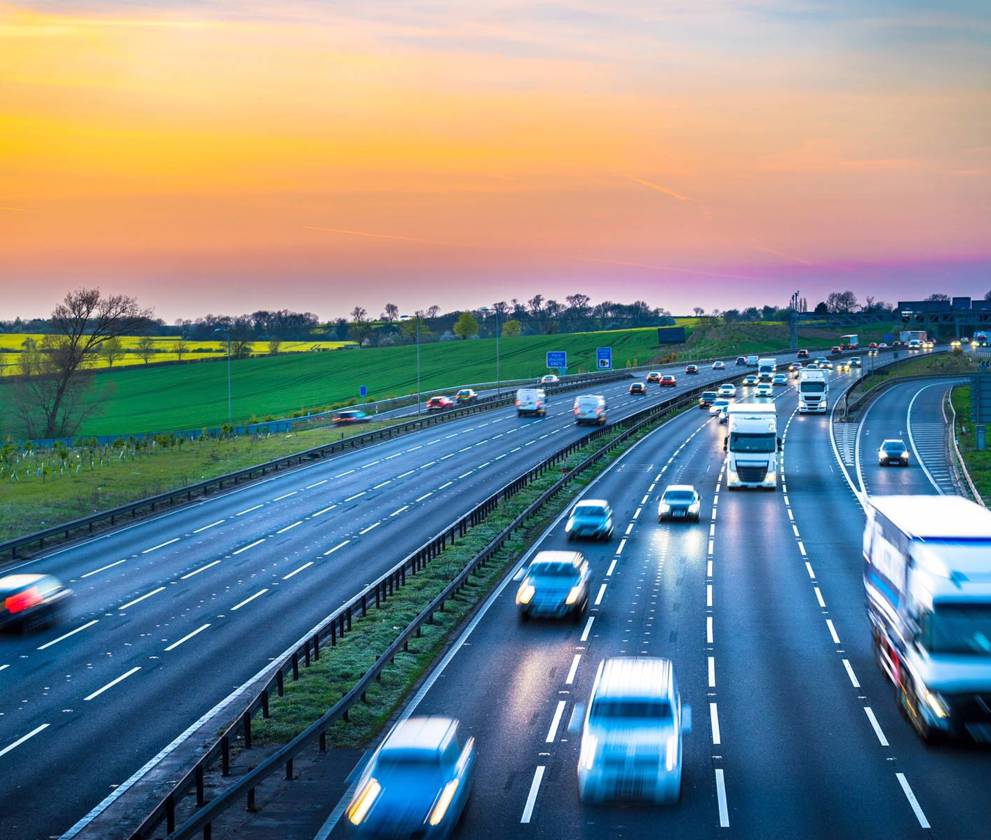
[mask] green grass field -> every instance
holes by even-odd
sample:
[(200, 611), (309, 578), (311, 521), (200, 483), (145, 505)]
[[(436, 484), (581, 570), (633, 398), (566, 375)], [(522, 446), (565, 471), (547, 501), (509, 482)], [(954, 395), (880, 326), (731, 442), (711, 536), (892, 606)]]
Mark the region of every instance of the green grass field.
[[(416, 390), (415, 347), (403, 346), (318, 353), (299, 353), (239, 360), (233, 363), (233, 414), (237, 422), (285, 416), (298, 411), (332, 407), (358, 398), (360, 386), (366, 385), (370, 399), (408, 394)], [(227, 421), (226, 363), (220, 362), (107, 371), (96, 374), (93, 394), (99, 410), (85, 422), (79, 434), (94, 435), (186, 430), (220, 425)], [(690, 333), (686, 344), (659, 347), (654, 328), (506, 338), (501, 340), (501, 375), (504, 380), (536, 377), (545, 373), (545, 353), (549, 350), (567, 350), (571, 373), (592, 370), (597, 346), (612, 346), (615, 367), (637, 366), (665, 360), (686, 361), (720, 355), (759, 353), (788, 346), (787, 325), (780, 323), (754, 323), (713, 326), (688, 321), (686, 325)], [(428, 343), (421, 346), (422, 390), (495, 381), (495, 339)], [(806, 326), (799, 335), (803, 346), (825, 348), (836, 342), (836, 331)], [(18, 431), (10, 411), (9, 385), (0, 385), (0, 434), (17, 436)], [(864, 342), (882, 334), (892, 325), (879, 325), (859, 332)]]
[(959, 448), (968, 472), (978, 492), (986, 503), (991, 503), (991, 450), (987, 449), (980, 451), (976, 449), (976, 436), (972, 419), (972, 405), (971, 400), (972, 390), (970, 386), (958, 386), (953, 389), (952, 394), (953, 407), (956, 413), (956, 431)]

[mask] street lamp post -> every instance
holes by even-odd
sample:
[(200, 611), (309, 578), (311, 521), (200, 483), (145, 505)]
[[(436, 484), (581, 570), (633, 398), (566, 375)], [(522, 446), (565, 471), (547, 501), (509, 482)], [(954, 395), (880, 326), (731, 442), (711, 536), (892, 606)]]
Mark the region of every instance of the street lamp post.
[(420, 415), (421, 389), (420, 345), (420, 313), (416, 312), (413, 316), (407, 315), (401, 316), (401, 320), (409, 321), (412, 317), (415, 321), (416, 369), (417, 391), (417, 397), (416, 414)]
[(213, 332), (225, 335), (227, 344), (227, 394), (228, 422), (232, 426), (232, 389), (231, 366), (231, 335), (229, 331), (221, 329), (217, 329)]
[(495, 338), (496, 356), (497, 397), (501, 395), (500, 349), (501, 323), (501, 316), (499, 310), (494, 308), (484, 307), (478, 311), (487, 319), (491, 314), (495, 314), (496, 324)]

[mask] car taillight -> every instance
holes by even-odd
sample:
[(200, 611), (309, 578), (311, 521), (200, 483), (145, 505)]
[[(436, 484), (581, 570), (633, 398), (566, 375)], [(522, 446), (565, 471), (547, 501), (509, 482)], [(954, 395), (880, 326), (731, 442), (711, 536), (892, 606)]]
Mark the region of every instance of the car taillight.
[(7, 611), (12, 614), (18, 613), (41, 603), (42, 599), (40, 594), (36, 588), (32, 587), (28, 589), (6, 598), (4, 604)]

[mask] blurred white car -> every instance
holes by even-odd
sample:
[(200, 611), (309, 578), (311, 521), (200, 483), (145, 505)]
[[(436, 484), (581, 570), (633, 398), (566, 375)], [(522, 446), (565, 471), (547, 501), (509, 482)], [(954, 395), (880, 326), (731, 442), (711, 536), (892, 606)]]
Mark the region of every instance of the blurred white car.
[(709, 408), (710, 415), (719, 415), (722, 410), (727, 409), (731, 401), (726, 398), (718, 398), (712, 402)]
[(722, 360), (717, 360), (712, 363), (712, 370), (725, 370), (725, 364)]
[(720, 385), (717, 392), (720, 397), (736, 397), (736, 386), (731, 383), (725, 383)]
[(754, 394), (757, 397), (773, 397), (773, 386), (769, 383), (761, 383), (756, 388)]

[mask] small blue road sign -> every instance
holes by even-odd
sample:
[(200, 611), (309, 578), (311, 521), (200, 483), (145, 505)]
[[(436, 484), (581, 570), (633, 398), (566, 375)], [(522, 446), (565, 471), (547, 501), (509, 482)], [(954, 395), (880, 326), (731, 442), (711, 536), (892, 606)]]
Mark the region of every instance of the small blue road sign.
[(597, 369), (602, 370), (608, 370), (612, 369), (612, 347), (601, 347), (596, 349), (596, 357)]
[(546, 365), (548, 369), (556, 369), (563, 370), (567, 368), (567, 351), (546, 351)]

